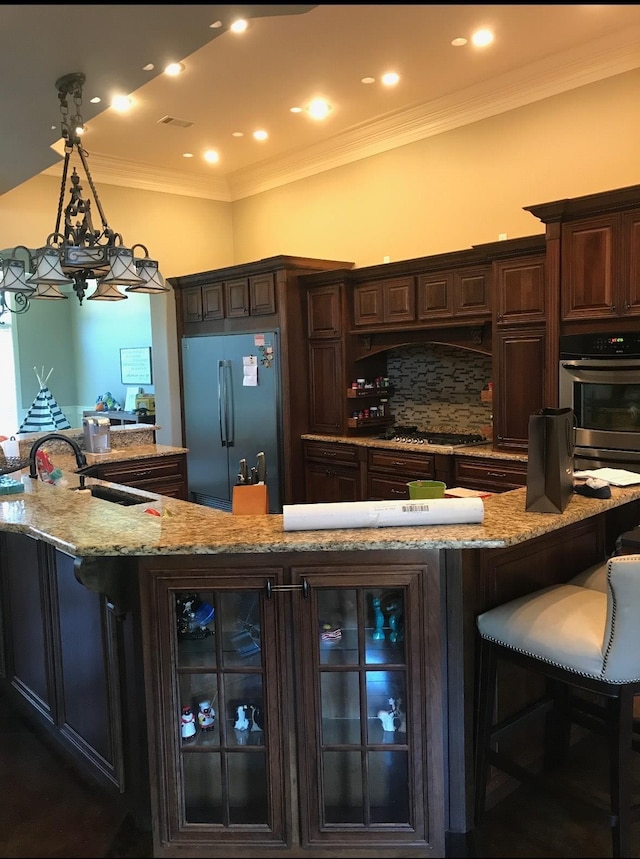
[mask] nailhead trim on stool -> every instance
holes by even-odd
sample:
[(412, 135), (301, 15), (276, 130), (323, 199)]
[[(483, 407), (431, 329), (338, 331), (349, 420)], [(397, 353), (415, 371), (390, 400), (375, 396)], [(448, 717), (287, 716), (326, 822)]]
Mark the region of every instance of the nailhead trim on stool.
[[(640, 555), (613, 556), (605, 565), (595, 565), (571, 583), (548, 587), (489, 610), (477, 616), (477, 627), (480, 635), (475, 810), (477, 824), (484, 812), (489, 765), (494, 766), (523, 781), (530, 773), (495, 747), (496, 740), (527, 720), (546, 712), (544, 766), (559, 765), (568, 751), (571, 722), (609, 735), (610, 798), (613, 857), (630, 856), (630, 825), (640, 817), (636, 808), (632, 808), (630, 765), (631, 750), (640, 750), (640, 740), (634, 736), (633, 697), (640, 692)], [(548, 695), (500, 723), (493, 724), (498, 659), (511, 661), (546, 678)], [(571, 694), (577, 689), (593, 693), (598, 697)], [(601, 590), (604, 580), (606, 570), (606, 590)]]

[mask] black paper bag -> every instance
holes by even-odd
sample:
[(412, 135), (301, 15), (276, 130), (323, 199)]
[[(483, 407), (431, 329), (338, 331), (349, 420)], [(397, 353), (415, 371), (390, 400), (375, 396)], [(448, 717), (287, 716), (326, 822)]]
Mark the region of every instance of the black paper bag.
[(566, 507), (573, 491), (574, 415), (573, 410), (569, 408), (558, 409), (544, 408), (529, 417), (528, 456), (526, 494), (526, 511), (535, 512), (562, 513)]

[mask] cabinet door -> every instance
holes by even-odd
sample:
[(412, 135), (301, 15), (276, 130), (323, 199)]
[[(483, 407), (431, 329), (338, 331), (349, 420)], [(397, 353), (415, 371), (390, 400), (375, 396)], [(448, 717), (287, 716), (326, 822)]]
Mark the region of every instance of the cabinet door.
[(490, 277), (489, 276), (490, 268), (488, 266), (467, 270), (460, 270), (453, 273), (453, 316), (488, 316), (491, 312)]
[(497, 324), (529, 323), (533, 322), (544, 323), (546, 319), (546, 287), (545, 270), (546, 259), (544, 253), (536, 256), (510, 260), (497, 261), (493, 263), (492, 277), (493, 285), (493, 300)]
[(182, 300), (184, 319), (185, 322), (198, 322), (202, 321), (203, 317), (202, 290), (201, 286), (194, 286), (182, 290)]
[(251, 276), (249, 279), (249, 288), (250, 310), (251, 315), (261, 315), (272, 314), (276, 312), (276, 302), (275, 293), (274, 276), (272, 272), (268, 272), (260, 275)]
[(382, 285), (383, 303), (383, 322), (388, 323), (415, 322), (415, 281), (414, 276), (384, 280)]
[(497, 330), (494, 335), (494, 427), (494, 438), (497, 447), (505, 449), (526, 449), (528, 445), (528, 430), (529, 416), (546, 405), (544, 401), (545, 379), (545, 348), (546, 338), (544, 329)]
[(623, 245), (623, 270), (620, 283), (625, 291), (621, 301), (622, 312), (626, 315), (640, 315), (640, 212), (636, 211), (623, 213), (622, 241)]
[(354, 325), (359, 326), (381, 324), (384, 320), (382, 282), (375, 282), (373, 283), (363, 283), (356, 286), (353, 291), (354, 311)]
[(305, 464), (305, 502), (310, 503), (326, 503), (349, 502), (360, 500), (359, 482), (359, 468), (355, 466), (347, 466), (328, 464), (308, 459)]
[(343, 427), (344, 405), (343, 355), (342, 342), (338, 341), (312, 341), (309, 346), (309, 428), (311, 432), (321, 432), (336, 433), (341, 432)]
[(44, 558), (43, 545), (40, 541), (21, 534), (4, 533), (1, 538), (6, 554), (2, 561), (3, 607), (4, 619), (7, 625), (7, 648), (8, 676), (14, 689), (18, 691), (30, 705), (45, 716), (48, 721), (53, 722), (54, 716), (53, 634), (51, 624), (51, 575)]
[(609, 318), (618, 311), (616, 304), (616, 273), (619, 263), (617, 245), (620, 220), (620, 215), (615, 213), (609, 216), (586, 219), (579, 222), (563, 224), (561, 230), (561, 311), (563, 320)]
[(228, 318), (244, 317), (249, 315), (249, 282), (247, 277), (225, 281), (226, 314)]
[(417, 293), (418, 319), (427, 321), (439, 318), (451, 318), (453, 311), (453, 275), (449, 271), (438, 274), (430, 275), (422, 275), (418, 278)]
[(183, 568), (178, 574), (167, 572), (154, 581), (154, 615), (150, 619), (158, 646), (153, 662), (162, 694), (157, 751), (159, 772), (157, 803), (166, 843), (182, 848), (202, 849), (203, 843), (223, 851), (237, 845), (255, 849), (261, 845), (281, 846), (285, 836), (284, 810), (286, 761), (282, 733), (287, 724), (282, 716), (281, 693), (283, 686), (276, 619), (278, 600), (266, 598), (266, 581), (276, 584), (281, 580), (281, 571), (269, 569), (258, 576), (247, 570), (234, 570), (235, 575), (209, 574)]
[[(339, 844), (344, 847), (376, 848), (371, 856), (384, 849), (423, 845), (426, 851), (430, 838), (440, 838), (437, 826), (431, 826), (443, 803), (443, 796), (424, 753), (424, 737), (434, 728), (429, 711), (438, 699), (437, 654), (430, 651), (421, 620), (421, 607), (428, 601), (423, 592), (427, 577), (425, 569), (388, 566), (381, 568), (342, 568), (338, 574), (296, 567), (295, 578), (306, 586), (308, 598), (295, 600), (298, 686), (300, 690), (298, 750), (302, 769), (299, 779), (303, 847), (319, 848)], [(421, 688), (421, 664), (434, 684), (429, 690)]]
[[(224, 296), (223, 283), (219, 283), (209, 284), (202, 287), (202, 318), (205, 320), (216, 320), (224, 318)], [(198, 321), (196, 320), (186, 320), (189, 321)]]
[(341, 315), (341, 293), (338, 286), (332, 286), (307, 291), (307, 318), (308, 328), (307, 333), (309, 337), (338, 337), (342, 334)]

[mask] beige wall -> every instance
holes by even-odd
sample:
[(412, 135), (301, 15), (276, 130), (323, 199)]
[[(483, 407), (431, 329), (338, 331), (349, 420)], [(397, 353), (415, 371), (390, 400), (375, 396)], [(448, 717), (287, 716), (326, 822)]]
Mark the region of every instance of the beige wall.
[(355, 261), (358, 266), (382, 263), (385, 254), (398, 261), (497, 240), (501, 232), (512, 238), (544, 232), (544, 226), (531, 214), (522, 210), (523, 206), (640, 183), (640, 106), (640, 69), (461, 128), (234, 203), (233, 205), (235, 262), (245, 262), (278, 252)]
[[(284, 254), (351, 260), (359, 266), (381, 263), (385, 255), (397, 260), (444, 252), (496, 240), (501, 232), (512, 238), (545, 232), (542, 224), (521, 207), (640, 183), (640, 70), (636, 70), (464, 127), (231, 204), (99, 184), (100, 197), (112, 226), (121, 231), (126, 242), (143, 241), (168, 277)], [(38, 247), (53, 229), (60, 184), (54, 178), (41, 176), (0, 197), (0, 245), (10, 247), (17, 242)], [(152, 302), (155, 389), (162, 429), (158, 441), (180, 444), (179, 401), (174, 302), (162, 298)]]

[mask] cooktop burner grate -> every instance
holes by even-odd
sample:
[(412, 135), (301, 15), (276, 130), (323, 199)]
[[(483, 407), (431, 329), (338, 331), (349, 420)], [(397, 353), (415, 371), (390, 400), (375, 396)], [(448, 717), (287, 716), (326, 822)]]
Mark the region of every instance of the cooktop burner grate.
[(389, 429), (377, 438), (381, 439), (406, 443), (427, 444), (454, 445), (479, 444), (484, 443), (488, 440), (479, 433), (456, 433), (432, 431), (419, 431), (416, 426), (396, 426)]

